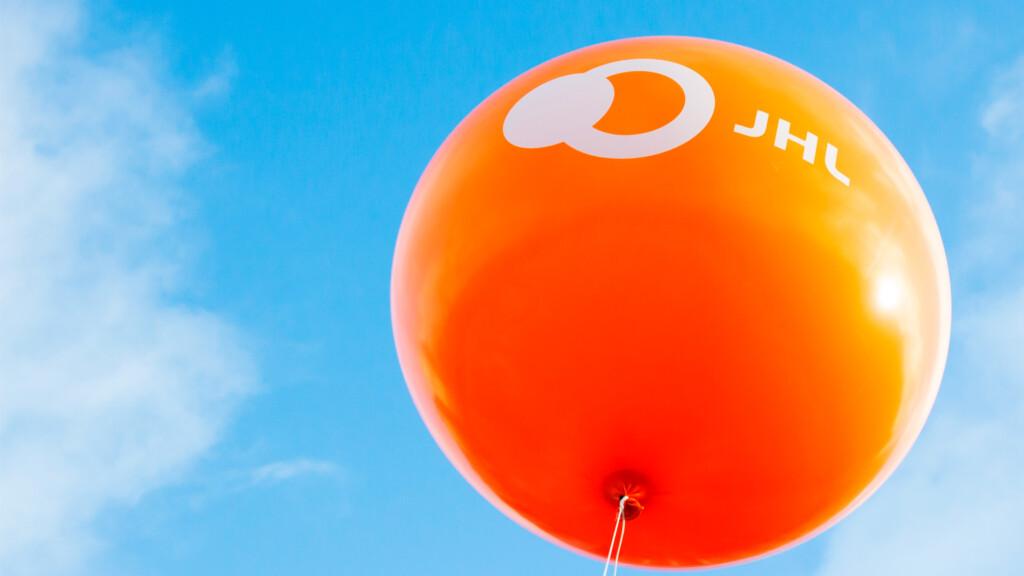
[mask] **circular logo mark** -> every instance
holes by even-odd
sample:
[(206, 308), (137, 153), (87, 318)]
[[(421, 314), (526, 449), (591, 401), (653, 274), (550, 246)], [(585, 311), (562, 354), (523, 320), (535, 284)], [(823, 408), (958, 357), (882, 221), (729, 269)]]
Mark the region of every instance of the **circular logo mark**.
[[(613, 159), (626, 159), (653, 156), (678, 147), (699, 134), (711, 119), (715, 104), (714, 93), (709, 83), (697, 72), (678, 63), (657, 59), (627, 59), (602, 65), (585, 72), (558, 77), (536, 87), (520, 99), (508, 112), (503, 125), (503, 134), (509, 143), (522, 148), (542, 148), (562, 143), (591, 156)], [(675, 118), (659, 128), (644, 133), (623, 135), (601, 131), (593, 126), (609, 111), (614, 99), (614, 88), (608, 77), (625, 72), (647, 72), (659, 74), (676, 82), (686, 95), (684, 107)]]

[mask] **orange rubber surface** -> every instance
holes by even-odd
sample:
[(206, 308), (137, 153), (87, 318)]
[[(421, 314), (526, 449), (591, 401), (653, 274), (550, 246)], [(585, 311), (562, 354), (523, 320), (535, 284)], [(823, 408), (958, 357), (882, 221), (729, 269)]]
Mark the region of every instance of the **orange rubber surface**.
[[(622, 554), (623, 563), (670, 568), (727, 564), (775, 551), (821, 530), (870, 494), (906, 453), (922, 427), (938, 389), (948, 344), (950, 295), (945, 255), (926, 199), (900, 155), (868, 118), (832, 89), (798, 68), (753, 50), (710, 40), (662, 37), (624, 40), (586, 48), (547, 62), (510, 82), (473, 111), (447, 139), (424, 173), (406, 212), (395, 253), (391, 299), (395, 340), (411, 394), (433, 436), (456, 467), (486, 498), (529, 529), (577, 550), (603, 558), (608, 546), (618, 497), (628, 492), (646, 508), (629, 526)], [(508, 142), (501, 129), (509, 111), (524, 95), (547, 80), (638, 57), (678, 62), (702, 75), (714, 90), (714, 113), (706, 127), (688, 142), (656, 155), (623, 159), (592, 156), (564, 144), (524, 149)], [(638, 134), (658, 128), (686, 109), (686, 91), (657, 73), (632, 72), (614, 75), (615, 103), (593, 128), (612, 134)], [(773, 145), (780, 117), (790, 122), (794, 137), (813, 131), (819, 139), (813, 165), (802, 158), (803, 148), (792, 140), (785, 151)], [(755, 138), (736, 133), (735, 125), (752, 126), (758, 109), (770, 115), (766, 134)], [(824, 162), (826, 142), (838, 149), (836, 168), (851, 179), (848, 187), (831, 175)]]

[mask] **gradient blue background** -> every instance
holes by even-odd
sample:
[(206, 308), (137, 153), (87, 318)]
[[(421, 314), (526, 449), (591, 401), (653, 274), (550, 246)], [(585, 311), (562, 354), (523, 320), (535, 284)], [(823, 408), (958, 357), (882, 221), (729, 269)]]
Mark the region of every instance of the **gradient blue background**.
[[(149, 495), (132, 507), (108, 510), (100, 520), (111, 573), (221, 575), (293, 574), (428, 575), (598, 574), (601, 566), (543, 541), (508, 520), (472, 491), (438, 451), (410, 402), (397, 364), (390, 332), (388, 290), (392, 248), (403, 211), (417, 178), (444, 137), (476, 104), (514, 76), (552, 57), (592, 43), (638, 35), (694, 35), (742, 43), (790, 61), (835, 87), (865, 111), (902, 151), (927, 192), (947, 243), (963, 234), (957, 214), (970, 204), (972, 159), (965, 151), (983, 146), (977, 115), (992, 76), (1024, 50), (1024, 4), (1007, 2), (968, 8), (957, 2), (850, 3), (742, 2), (248, 2), (118, 0), (96, 6), (91, 41), (99, 48), (128, 29), (148, 28), (160, 38), (172, 78), (198, 78), (227, 61), (235, 70), (228, 96), (199, 110), (199, 126), (213, 148), (207, 159), (189, 173), (191, 227), (199, 241), (196, 280), (184, 298), (220, 312), (248, 333), (260, 362), (262, 390), (243, 404), (224, 439), (186, 481)], [(304, 477), (270, 486), (236, 490), (232, 472), (298, 454), (339, 463), (341, 475)], [(712, 574), (810, 574), (819, 566), (828, 534), (779, 556)], [(941, 412), (964, 393), (948, 381), (936, 409)], [(955, 290), (963, 291), (984, 278), (959, 279), (953, 259)]]

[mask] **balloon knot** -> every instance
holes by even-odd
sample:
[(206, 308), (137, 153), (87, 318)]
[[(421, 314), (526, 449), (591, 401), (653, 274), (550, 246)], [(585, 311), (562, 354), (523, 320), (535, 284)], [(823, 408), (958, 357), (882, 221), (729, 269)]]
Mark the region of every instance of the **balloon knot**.
[(622, 498), (621, 504), (623, 512), (623, 518), (628, 521), (638, 518), (645, 508), (640, 501), (636, 498), (625, 494)]

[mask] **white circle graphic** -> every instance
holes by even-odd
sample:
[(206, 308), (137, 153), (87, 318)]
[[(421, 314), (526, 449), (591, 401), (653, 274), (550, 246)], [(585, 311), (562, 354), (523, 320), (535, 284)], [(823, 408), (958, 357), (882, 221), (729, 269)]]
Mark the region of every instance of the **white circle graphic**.
[[(613, 159), (629, 159), (657, 155), (680, 146), (700, 133), (711, 119), (715, 104), (714, 93), (709, 83), (697, 72), (678, 63), (657, 59), (629, 59), (604, 64), (585, 72), (558, 77), (536, 87), (520, 99), (507, 113), (503, 126), (503, 134), (508, 142), (520, 148), (543, 148), (563, 142), (574, 149), (592, 156)], [(625, 72), (650, 72), (664, 76), (676, 82), (686, 95), (683, 108), (675, 118), (658, 128), (644, 133), (623, 135), (601, 131), (593, 126), (609, 111), (614, 99), (614, 88), (608, 77)]]

